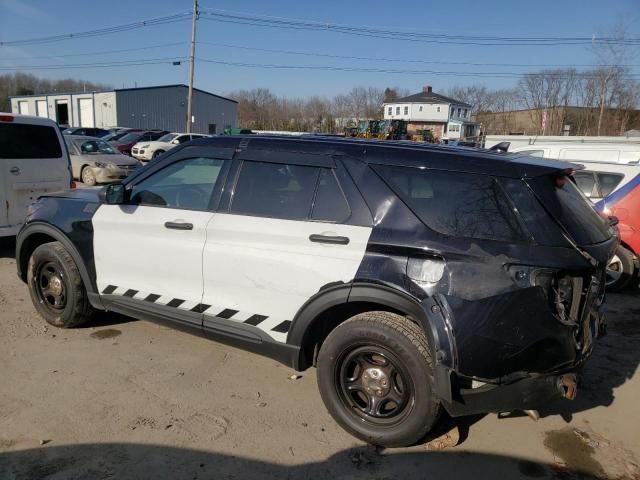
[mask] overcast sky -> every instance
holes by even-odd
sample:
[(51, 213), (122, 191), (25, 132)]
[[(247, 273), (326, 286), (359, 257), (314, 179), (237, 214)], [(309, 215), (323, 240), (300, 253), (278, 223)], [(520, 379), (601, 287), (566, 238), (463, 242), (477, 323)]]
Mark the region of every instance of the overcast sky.
[[(484, 73), (518, 74), (540, 68), (513, 64), (568, 65), (588, 65), (594, 62), (592, 52), (583, 45), (523, 46), (458, 45), (404, 41), (332, 33), (331, 25), (344, 24), (405, 32), (483, 36), (588, 37), (600, 35), (622, 20), (628, 24), (630, 37), (640, 38), (640, 0), (563, 0), (527, 2), (507, 1), (411, 1), (313, 1), (201, 0), (200, 7), (330, 24), (328, 29), (318, 31), (278, 28), (214, 21), (215, 17), (203, 14), (198, 24), (198, 46), (196, 56), (203, 60), (249, 64), (253, 67), (199, 61), (196, 66), (196, 87), (222, 94), (241, 88), (265, 87), (280, 95), (295, 96), (331, 96), (348, 90), (355, 85), (378, 86), (398, 86), (417, 92), (425, 83), (442, 92), (452, 85), (482, 84), (492, 88), (513, 86), (518, 79), (510, 76), (498, 78), (469, 76)], [(0, 73), (22, 70), (51, 78), (71, 77), (107, 83), (117, 87), (144, 86), (187, 82), (187, 62), (173, 67), (172, 60), (188, 56), (191, 24), (186, 15), (184, 21), (105, 35), (32, 45), (0, 46)], [(121, 1), (58, 1), (0, 0), (0, 42), (93, 30), (188, 11), (193, 3), (188, 0)], [(300, 70), (258, 68), (254, 65), (356, 68), (400, 70), (404, 73), (304, 69)], [(134, 60), (131, 66), (99, 67), (87, 64), (116, 62)], [(40, 70), (23, 66), (72, 65), (82, 67)], [(640, 75), (640, 54), (632, 60), (633, 72)], [(336, 54), (351, 57), (376, 57), (388, 60), (335, 58)], [(138, 61), (164, 63), (136, 65)], [(268, 51), (279, 50), (298, 54)]]

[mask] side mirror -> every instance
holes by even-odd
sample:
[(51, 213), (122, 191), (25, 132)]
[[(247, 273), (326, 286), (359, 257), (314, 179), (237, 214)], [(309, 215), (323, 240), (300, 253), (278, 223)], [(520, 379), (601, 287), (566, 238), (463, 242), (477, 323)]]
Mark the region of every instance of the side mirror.
[(178, 140), (174, 140), (170, 143), (176, 145), (178, 145), (179, 144)]
[(105, 187), (100, 191), (99, 196), (100, 201), (105, 204), (116, 205), (123, 204), (125, 201), (125, 188), (123, 184), (119, 183), (110, 184)]
[(608, 222), (611, 227), (618, 225), (619, 221), (618, 217), (614, 216), (608, 216)]

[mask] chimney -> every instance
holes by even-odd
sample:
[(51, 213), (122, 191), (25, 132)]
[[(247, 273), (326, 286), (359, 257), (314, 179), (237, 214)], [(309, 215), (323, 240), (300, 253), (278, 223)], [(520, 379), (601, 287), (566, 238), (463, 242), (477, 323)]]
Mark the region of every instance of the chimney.
[(432, 91), (432, 86), (430, 85), (424, 85), (422, 89), (424, 93), (431, 93)]

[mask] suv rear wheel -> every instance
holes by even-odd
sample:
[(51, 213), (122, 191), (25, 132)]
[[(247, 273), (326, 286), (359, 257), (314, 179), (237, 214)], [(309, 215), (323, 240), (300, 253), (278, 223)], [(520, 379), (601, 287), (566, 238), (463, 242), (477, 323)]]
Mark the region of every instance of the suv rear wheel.
[(429, 346), (421, 328), (406, 318), (392, 313), (379, 311), (359, 314), (336, 327), (325, 340), (318, 355), (318, 386), (325, 405), (337, 423), (353, 435), (372, 444), (386, 447), (409, 446), (421, 440), (434, 425), (439, 417), (440, 405), (433, 393), (432, 357)]
[(68, 328), (77, 326), (90, 320), (95, 314), (95, 310), (90, 304), (78, 268), (67, 250), (58, 242), (50, 242), (36, 248), (29, 259), (27, 277), (31, 299), (38, 313), (44, 317), (47, 322), (56, 327)]

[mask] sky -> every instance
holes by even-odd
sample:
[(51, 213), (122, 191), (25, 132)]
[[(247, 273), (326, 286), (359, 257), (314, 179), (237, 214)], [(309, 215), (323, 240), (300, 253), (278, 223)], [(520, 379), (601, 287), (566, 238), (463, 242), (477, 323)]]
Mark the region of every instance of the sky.
[[(434, 91), (444, 93), (452, 86), (483, 85), (489, 88), (508, 88), (517, 84), (517, 76), (476, 76), (481, 73), (493, 75), (497, 73), (520, 74), (543, 68), (529, 65), (589, 65), (594, 63), (593, 50), (583, 45), (528, 46), (516, 45), (457, 45), (406, 41), (341, 34), (330, 29), (335, 24), (365, 26), (377, 29), (445, 35), (469, 35), (521, 37), (599, 36), (622, 22), (627, 25), (629, 36), (640, 38), (640, 0), (540, 0), (533, 2), (484, 0), (390, 2), (386, 0), (353, 1), (249, 0), (199, 0), (202, 16), (197, 24), (195, 87), (223, 95), (239, 89), (268, 88), (275, 94), (291, 97), (329, 97), (346, 92), (355, 86), (398, 87), (418, 93), (423, 85), (432, 85)], [(192, 7), (192, 0), (111, 0), (104, 2), (69, 0), (0, 0), (0, 72), (24, 71), (51, 79), (72, 78), (109, 84), (115, 88), (187, 83), (191, 23), (188, 13)], [(30, 45), (1, 45), (5, 42), (80, 32), (145, 20), (185, 12), (184, 20), (111, 34)], [(314, 31), (266, 27), (218, 21), (211, 13), (232, 14), (236, 12), (327, 24), (328, 28)], [(640, 52), (632, 51), (632, 72), (640, 75)], [(126, 66), (96, 66), (119, 61), (132, 61)], [(297, 66), (305, 69), (264, 68), (264, 65)], [(335, 70), (355, 68), (388, 70), (372, 72)], [(339, 58), (335, 56), (362, 57), (367, 59)], [(183, 62), (177, 66), (171, 64), (175, 59)]]

